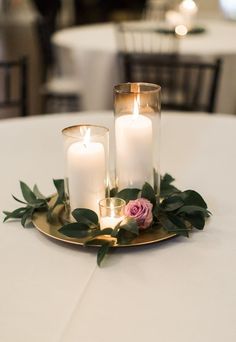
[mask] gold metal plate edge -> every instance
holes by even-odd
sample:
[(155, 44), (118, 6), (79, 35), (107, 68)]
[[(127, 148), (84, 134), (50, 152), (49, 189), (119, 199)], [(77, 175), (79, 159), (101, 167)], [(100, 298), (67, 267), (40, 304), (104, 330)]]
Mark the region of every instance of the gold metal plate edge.
[[(80, 239), (76, 238), (64, 237), (61, 233), (57, 232), (61, 225), (53, 225), (48, 223), (47, 220), (46, 213), (36, 213), (32, 220), (34, 227), (43, 234), (47, 236), (56, 240), (75, 245), (83, 246), (86, 239)], [(165, 231), (160, 229), (160, 230), (152, 232), (143, 232), (129, 244), (115, 244), (111, 247), (116, 248), (131, 247), (147, 245), (157, 243), (166, 240), (170, 239), (177, 236), (178, 234), (165, 232)], [(89, 247), (98, 247), (101, 245), (95, 244), (93, 245), (89, 245)], [(108, 236), (107, 240), (110, 240)]]

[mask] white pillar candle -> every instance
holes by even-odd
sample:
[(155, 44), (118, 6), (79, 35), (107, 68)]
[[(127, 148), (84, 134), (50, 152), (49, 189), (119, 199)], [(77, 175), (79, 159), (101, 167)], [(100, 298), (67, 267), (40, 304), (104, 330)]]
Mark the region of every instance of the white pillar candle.
[(87, 136), (84, 142), (76, 142), (70, 145), (67, 152), (67, 169), (69, 192), (71, 210), (78, 208), (88, 208), (98, 213), (98, 203), (100, 199), (105, 197), (105, 180), (106, 174), (105, 157), (105, 153), (103, 145), (97, 142), (90, 142)]
[(153, 185), (153, 174), (152, 151), (152, 121), (146, 116), (139, 114), (138, 104), (137, 99), (134, 103), (134, 109), (133, 114), (124, 114), (117, 118), (115, 122), (116, 144), (116, 175), (118, 179), (118, 183), (119, 189), (128, 188), (141, 188), (146, 181)]

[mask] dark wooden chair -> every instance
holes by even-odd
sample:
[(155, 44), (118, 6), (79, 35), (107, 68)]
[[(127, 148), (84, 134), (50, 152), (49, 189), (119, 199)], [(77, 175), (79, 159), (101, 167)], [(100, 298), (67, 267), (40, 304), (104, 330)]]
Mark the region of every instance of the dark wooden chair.
[(28, 92), (27, 88), (28, 80), (28, 61), (26, 57), (23, 57), (18, 60), (6, 61), (0, 61), (0, 110), (6, 110), (16, 108), (20, 115), (21, 116), (28, 116)]
[(71, 58), (69, 49), (64, 48), (62, 53), (66, 54), (67, 66), (67, 75), (63, 75), (60, 65), (60, 61), (57, 55), (57, 50), (53, 48), (51, 41), (51, 36), (53, 32), (53, 27), (44, 17), (40, 17), (36, 23), (36, 31), (41, 52), (41, 58), (43, 71), (42, 74), (42, 85), (40, 93), (42, 97), (42, 111), (45, 113), (56, 113), (76, 111), (80, 110), (80, 95), (79, 97), (80, 90), (73, 74), (73, 62)]
[(121, 55), (121, 59), (123, 64), (125, 82), (146, 82), (159, 84), (162, 88), (162, 108), (170, 110), (195, 111), (201, 111), (213, 113), (215, 104), (220, 73), (221, 65), (221, 60), (217, 59), (212, 62), (204, 62), (198, 57), (194, 58), (182, 57), (178, 55), (173, 55), (141, 54), (126, 53)]

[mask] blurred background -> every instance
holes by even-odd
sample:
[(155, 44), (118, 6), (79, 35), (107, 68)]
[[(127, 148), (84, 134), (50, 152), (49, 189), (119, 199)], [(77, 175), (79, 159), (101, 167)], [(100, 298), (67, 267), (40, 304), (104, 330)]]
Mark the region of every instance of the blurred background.
[[(159, 9), (166, 10), (170, 8), (174, 8), (180, 1), (146, 0), (119, 0), (115, 1), (103, 0), (0, 0), (0, 61), (6, 61), (15, 60), (25, 55), (28, 61), (27, 82), (26, 86), (28, 92), (27, 107), (27, 114), (34, 115), (42, 113), (49, 112), (45, 105), (45, 85), (50, 77), (51, 73), (55, 72), (55, 66), (57, 57), (55, 49), (52, 44), (52, 37), (57, 32), (72, 27), (80, 27), (97, 23), (103, 23), (110, 22), (117, 23), (126, 20), (140, 20), (144, 18), (147, 11), (153, 8), (155, 4)], [(209, 19), (224, 20), (232, 20), (236, 17), (234, 8), (236, 1), (198, 0), (196, 3), (198, 7), (198, 18), (205, 20)], [(7, 117), (17, 115), (6, 112), (1, 110), (0, 113), (1, 117)], [(0, 98), (4, 90), (4, 85), (0, 83)], [(235, 44), (235, 38), (228, 36), (234, 46)], [(221, 45), (225, 42), (219, 42)]]

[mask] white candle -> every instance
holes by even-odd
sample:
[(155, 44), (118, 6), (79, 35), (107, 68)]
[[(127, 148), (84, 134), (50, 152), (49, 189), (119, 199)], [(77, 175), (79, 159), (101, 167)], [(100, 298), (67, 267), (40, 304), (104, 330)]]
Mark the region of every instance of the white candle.
[(184, 20), (182, 24), (184, 24), (189, 30), (192, 26), (193, 20), (198, 11), (198, 8), (196, 4), (193, 0), (183, 0), (179, 6), (179, 10), (182, 15), (183, 15)]
[(117, 118), (115, 122), (116, 144), (116, 174), (119, 184), (118, 183), (119, 189), (128, 188), (141, 188), (146, 181), (153, 185), (153, 174), (152, 151), (152, 120), (145, 116), (140, 114), (139, 113), (138, 103), (136, 99), (134, 102), (134, 109), (133, 114), (126, 114)]
[(124, 219), (124, 216), (120, 217), (122, 216), (116, 216), (118, 217), (112, 216), (104, 216), (106, 217), (101, 217), (100, 220), (100, 225), (101, 229), (108, 228), (115, 228), (117, 225), (118, 224)]
[(106, 175), (105, 156), (104, 146), (100, 143), (88, 141), (90, 140), (87, 134), (84, 141), (71, 144), (67, 152), (67, 170), (71, 211), (77, 208), (88, 208), (98, 213), (98, 203), (100, 199), (105, 197), (105, 179)]
[(175, 33), (179, 36), (184, 37), (188, 32), (188, 30), (186, 26), (182, 24), (175, 27)]
[(194, 16), (198, 12), (198, 8), (194, 0), (184, 0), (180, 3), (179, 8), (179, 10), (181, 14), (190, 16)]

